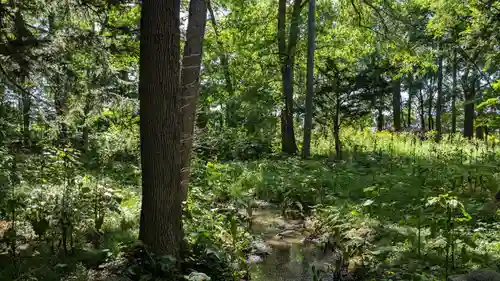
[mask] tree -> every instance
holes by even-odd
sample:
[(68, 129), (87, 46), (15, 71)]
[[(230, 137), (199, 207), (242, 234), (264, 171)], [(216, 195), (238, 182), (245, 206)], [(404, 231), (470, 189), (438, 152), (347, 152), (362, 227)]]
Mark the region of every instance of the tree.
[(399, 79), (393, 79), (392, 91), (393, 95), (393, 122), (394, 130), (398, 132), (399, 131), (401, 130), (401, 80)]
[(314, 83), (314, 60), (315, 38), (315, 0), (309, 0), (308, 23), (308, 45), (307, 68), (307, 89), (305, 110), (304, 131), (304, 136), (302, 152), (303, 157), (310, 157), (311, 133), (312, 129), (313, 107)]
[(177, 0), (156, 0), (154, 1), (144, 1), (142, 5), (141, 18), (139, 73), (140, 123), (142, 175), (142, 202), (139, 238), (153, 253), (164, 254), (169, 254), (175, 257), (180, 257), (180, 245), (183, 240), (182, 221), (182, 202), (185, 196), (181, 187), (181, 131), (180, 122), (182, 117), (181, 113), (180, 60), (180, 8)]
[[(224, 42), (220, 38), (220, 36), (214, 11), (211, 2), (207, 0), (206, 6), (207, 6), (210, 15), (210, 19), (215, 35), (215, 39), (217, 43), (219, 49), (218, 54), (223, 72), (224, 76), (225, 84), (225, 89), (231, 98), (234, 96), (234, 89), (233, 84), (231, 79), (231, 75), (229, 67), (229, 60), (224, 46)], [(234, 103), (228, 102), (226, 110), (226, 121), (229, 127), (233, 127), (236, 125), (234, 113)]]
[(442, 110), (443, 100), (442, 85), (443, 75), (442, 71), (443, 67), (443, 60), (441, 54), (438, 58), (437, 87), (437, 91), (436, 112), (436, 130), (437, 132), (436, 137), (436, 141), (439, 142), (441, 138), (442, 134)]
[(182, 113), (183, 117), (182, 122), (182, 162), (181, 166), (182, 170), (182, 192), (185, 197), (188, 193), (187, 189), (189, 177), (189, 170), (192, 146), (193, 142), (193, 134), (196, 109), (198, 101), (200, 84), (200, 75), (203, 47), (203, 41), (205, 30), (207, 10), (207, 0), (191, 0), (189, 10), (189, 19), (182, 63)]
[(301, 8), (302, 10), (302, 0), (295, 0), (293, 5), (292, 14), (290, 25), (288, 42), (286, 42), (285, 35), (286, 11), (286, 0), (279, 0), (278, 17), (278, 40), (279, 54), (281, 63), (282, 83), (284, 105), (281, 114), (282, 152), (289, 154), (295, 154), (297, 151), (294, 128), (294, 113), (293, 84), (296, 47), (300, 31), (299, 27)]
[(451, 131), (452, 133), (456, 133), (457, 118), (457, 109), (456, 105), (457, 93), (457, 57), (456, 50), (453, 50), (452, 67), (452, 92), (451, 115), (452, 113), (451, 120)]
[(462, 77), (462, 86), (464, 94), (464, 113), (463, 136), (472, 139), (474, 132), (474, 99), (476, 95), (476, 86), (475, 88), (476, 83), (475, 80), (477, 79), (473, 74), (470, 78), (471, 67), (471, 63), (467, 63), (466, 69)]

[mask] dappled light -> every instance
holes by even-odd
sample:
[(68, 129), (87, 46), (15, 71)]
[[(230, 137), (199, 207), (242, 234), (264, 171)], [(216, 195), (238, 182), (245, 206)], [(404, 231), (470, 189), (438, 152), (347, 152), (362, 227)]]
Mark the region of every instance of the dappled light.
[(0, 281), (382, 281), (395, 280), (448, 281), (500, 281), (500, 0), (149, 0), (1, 0), (0, 5)]

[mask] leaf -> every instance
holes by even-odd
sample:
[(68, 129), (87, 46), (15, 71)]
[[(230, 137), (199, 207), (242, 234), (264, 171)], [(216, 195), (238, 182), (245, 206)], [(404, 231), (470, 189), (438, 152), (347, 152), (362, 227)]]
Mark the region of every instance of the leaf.
[(377, 188), (377, 186), (369, 186), (371, 187), (364, 188), (363, 191), (364, 192), (366, 193), (375, 191)]
[(206, 250), (206, 254), (208, 255), (212, 254), (216, 257), (217, 257), (218, 260), (222, 260), (222, 257), (220, 252), (212, 248), (207, 248)]
[(375, 201), (371, 199), (367, 199), (369, 200), (364, 201), (362, 205), (366, 207), (367, 206), (369, 206), (373, 204), (374, 202)]
[(197, 272), (192, 272), (188, 275), (190, 276), (185, 276), (186, 279), (190, 281), (208, 281), (212, 279), (207, 275), (205, 273)]

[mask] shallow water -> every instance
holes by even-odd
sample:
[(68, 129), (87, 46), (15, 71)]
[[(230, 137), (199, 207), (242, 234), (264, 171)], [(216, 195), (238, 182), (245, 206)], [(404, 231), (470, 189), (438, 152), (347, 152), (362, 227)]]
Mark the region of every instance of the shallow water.
[[(297, 220), (285, 220), (277, 209), (269, 208), (262, 208), (254, 212), (252, 229), (254, 233), (262, 235), (266, 245), (270, 246), (269, 254), (265, 256), (261, 262), (250, 264), (250, 280), (255, 281), (314, 281), (311, 267), (314, 266), (319, 269), (327, 270), (328, 264), (333, 264), (333, 254), (324, 254), (322, 250), (313, 244), (306, 245), (302, 242), (304, 238), (308, 236), (308, 232), (304, 227), (303, 221)], [(324, 280), (332, 280), (331, 275), (323, 275)]]
[[(317, 268), (326, 268), (328, 263), (321, 262), (321, 259), (314, 256), (312, 249), (305, 249), (299, 244), (293, 244), (288, 248), (279, 248), (273, 247), (272, 253), (265, 258), (263, 262), (254, 264), (250, 267), (250, 276), (252, 281), (313, 281), (313, 275), (311, 267), (314, 265)], [(331, 279), (331, 275), (323, 276), (324, 280)]]

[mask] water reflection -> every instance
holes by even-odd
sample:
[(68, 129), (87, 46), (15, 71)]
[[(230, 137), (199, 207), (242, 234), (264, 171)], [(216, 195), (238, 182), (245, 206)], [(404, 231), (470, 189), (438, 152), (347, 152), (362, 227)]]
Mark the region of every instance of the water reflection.
[[(301, 243), (307, 235), (307, 231), (303, 227), (303, 222), (296, 220), (287, 220), (282, 217), (278, 209), (271, 208), (261, 208), (254, 212), (252, 232), (263, 236), (265, 243), (271, 247), (270, 251), (265, 255), (263, 260), (257, 263), (251, 263), (250, 268), (250, 280), (255, 281), (313, 281), (313, 274), (311, 268), (313, 265), (317, 268), (326, 270), (328, 264), (333, 264), (332, 259), (333, 253), (327, 254), (323, 253), (322, 249), (311, 243), (307, 244)], [(333, 278), (325, 276), (324, 280), (331, 280)]]
[(284, 247), (274, 247), (270, 255), (266, 256), (261, 263), (254, 264), (250, 266), (251, 280), (254, 281), (313, 281), (313, 276), (311, 268), (313, 265), (317, 268), (326, 270), (331, 261), (331, 257), (323, 254), (322, 250), (313, 246), (306, 246), (298, 243), (294, 243)]

